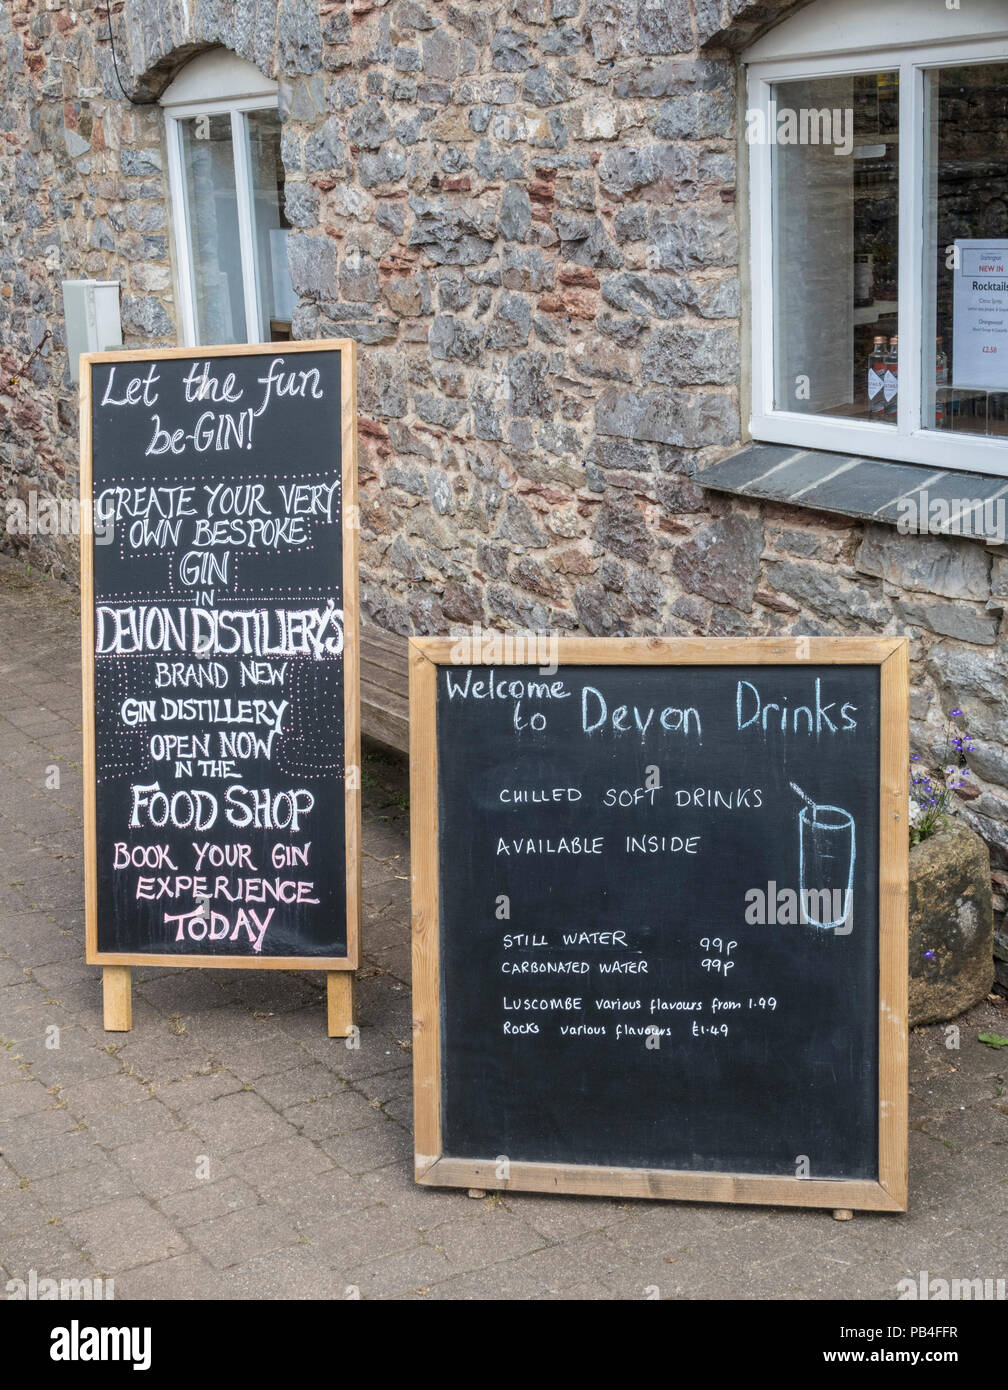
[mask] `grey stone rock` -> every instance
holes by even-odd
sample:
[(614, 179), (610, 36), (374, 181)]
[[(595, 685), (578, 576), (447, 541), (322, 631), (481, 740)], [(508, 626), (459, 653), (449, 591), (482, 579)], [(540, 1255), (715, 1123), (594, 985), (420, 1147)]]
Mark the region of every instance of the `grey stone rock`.
[(675, 317), (681, 314), (688, 298), (688, 293), (679, 279), (668, 275), (650, 275), (639, 273), (624, 273), (607, 276), (603, 279), (601, 289), (603, 299), (617, 309), (640, 315), (651, 315), (664, 319)]
[(586, 39), (590, 42), (595, 59), (599, 62), (610, 61), (631, 51), (632, 43), (633, 5), (620, 0), (587, 0), (584, 13), (582, 26)]
[(441, 29), (424, 34), (421, 46), (424, 72), (428, 77), (437, 80), (450, 82), (458, 75), (459, 65), (459, 44)]
[(990, 561), (982, 545), (971, 540), (899, 533), (887, 526), (868, 524), (855, 559), (855, 567), (863, 573), (879, 577), (901, 588), (948, 598), (986, 601), (990, 593)]
[(695, 483), (693, 479), (682, 473), (675, 472), (658, 478), (655, 483), (655, 490), (657, 499), (664, 512), (675, 514), (697, 513), (705, 509), (705, 496), (702, 489)]
[(649, 324), (646, 319), (640, 318), (618, 317), (604, 311), (596, 320), (597, 326), (601, 332), (610, 337), (622, 348), (627, 349), (634, 348), (649, 331)]
[(494, 315), (487, 329), (486, 346), (491, 349), (513, 348), (525, 346), (528, 341), (531, 323), (531, 311), (527, 300), (516, 294), (506, 293), (501, 296)]
[(554, 56), (566, 57), (578, 52), (583, 46), (583, 39), (576, 29), (567, 25), (556, 25), (538, 37), (538, 45), (543, 54)]
[(546, 545), (546, 535), (536, 521), (532, 512), (526, 503), (510, 493), (506, 500), (504, 510), (497, 533), (498, 539), (529, 548), (541, 548)]
[(113, 251), (116, 245), (114, 236), (106, 221), (100, 217), (95, 219), (88, 238), (88, 244), (97, 249), (105, 251)]
[(773, 588), (794, 598), (820, 615), (831, 619), (841, 626), (862, 624), (877, 628), (884, 628), (892, 617), (892, 610), (879, 591), (841, 579), (834, 570), (824, 570), (795, 561), (778, 561), (770, 568), (769, 575)]
[(424, 31), (433, 30), (436, 26), (437, 22), (425, 8), (414, 0), (402, 0), (394, 6), (393, 17), (396, 28)]
[(469, 302), (471, 297), (471, 290), (469, 282), (458, 272), (443, 272), (437, 279), (438, 302), (442, 310), (456, 310), (464, 308)]
[(414, 406), (421, 419), (427, 423), (447, 429), (453, 429), (466, 413), (468, 406), (467, 402), (418, 391), (414, 393)]
[(375, 212), (375, 221), (381, 226), (392, 232), (395, 236), (401, 236), (405, 225), (404, 207), (400, 203), (382, 199)]
[(722, 91), (683, 94), (665, 102), (659, 109), (652, 128), (657, 136), (669, 140), (722, 138), (731, 138), (734, 126), (735, 100), (733, 91)]
[(662, 190), (672, 190), (688, 176), (687, 161), (692, 158), (691, 152), (673, 144), (635, 146), (624, 145), (608, 150), (599, 163), (598, 170), (600, 181), (611, 195), (618, 198), (626, 198), (658, 184)]
[(728, 278), (704, 280), (688, 278), (680, 282), (686, 297), (686, 304), (700, 316), (708, 318), (739, 317), (740, 311), (740, 292), (738, 280), (733, 277)]
[(522, 185), (513, 182), (505, 189), (501, 199), (497, 223), (500, 236), (509, 241), (524, 241), (531, 225), (531, 203), (527, 193)]
[(648, 223), (648, 208), (646, 204), (638, 204), (621, 208), (613, 220), (614, 238), (618, 244), (643, 240), (647, 237)]
[[(339, 117), (331, 115), (305, 142), (303, 161), (306, 170), (331, 172), (343, 168), (346, 156), (345, 147), (341, 135), (341, 123)], [(284, 162), (287, 167), (291, 167), (285, 152)]]
[(483, 264), (491, 254), (493, 233), (487, 219), (493, 215), (488, 210), (477, 207), (470, 210), (454, 205), (436, 203), (415, 199), (410, 202), (417, 219), (409, 234), (408, 245), (422, 248), (426, 255), (436, 263), (473, 266)]
[(693, 49), (695, 41), (689, 11), (685, 5), (671, 5), (668, 0), (639, 0), (637, 22), (637, 47), (639, 52), (646, 55), (687, 53)]
[(384, 470), (384, 483), (386, 487), (396, 487), (414, 496), (423, 497), (428, 495), (427, 479), (423, 470), (414, 466), (406, 467), (393, 463), (389, 463)]
[(913, 1027), (954, 1018), (985, 997), (993, 985), (993, 922), (989, 851), (983, 840), (957, 817), (944, 829), (910, 850), (909, 887), (909, 1025)]
[(289, 233), (287, 240), (289, 266), (293, 289), (300, 295), (315, 295), (324, 297), (332, 294), (337, 282), (338, 260), (336, 246), (327, 236), (298, 233)]
[(634, 502), (624, 498), (615, 498), (610, 501), (603, 502), (598, 511), (594, 535), (597, 542), (604, 549), (643, 565), (650, 561), (653, 545), (642, 511)]
[(362, 413), (401, 418), (406, 412), (407, 397), (405, 364), (398, 354), (376, 352), (362, 355), (359, 364), (359, 405)]
[(729, 383), (736, 379), (739, 368), (739, 348), (737, 334), (729, 328), (702, 329), (689, 326), (678, 326), (653, 332), (642, 357), (643, 380), (668, 384)]
[(454, 510), (452, 485), (447, 474), (442, 469), (431, 469), (428, 476), (429, 486), (429, 496), (435, 511), (438, 515), (448, 515)]
[(553, 394), (548, 385), (549, 366), (547, 355), (537, 352), (517, 353), (510, 361), (507, 374), (510, 387), (510, 410), (512, 415), (522, 417), (534, 416), (543, 419), (549, 419), (553, 413), (554, 403)]
[(339, 269), (339, 284), (340, 292), (346, 300), (370, 303), (377, 301), (379, 291), (379, 280), (378, 269), (374, 262), (357, 252), (352, 252), (345, 255)]
[(531, 45), (528, 36), (511, 28), (504, 28), (495, 32), (490, 43), (491, 59), (493, 68), (505, 72), (516, 72), (526, 70), (531, 64)]
[(576, 219), (557, 214), (554, 218), (554, 225), (561, 238), (563, 259), (595, 268), (616, 268), (623, 262), (619, 249), (608, 240), (603, 223), (599, 218)]
[(976, 739), (972, 749), (967, 755), (967, 763), (971, 770), (985, 780), (1002, 787), (1008, 787), (1008, 751), (1002, 744)]
[(605, 437), (596, 437), (591, 441), (585, 456), (587, 461), (601, 468), (621, 470), (638, 473), (652, 471), (653, 465), (650, 449), (646, 446), (632, 442)]
[(926, 668), (941, 692), (945, 708), (961, 707), (966, 715), (969, 730), (981, 738), (996, 741), (1002, 740), (1008, 719), (1008, 658), (999, 646), (986, 650), (961, 646), (948, 639), (933, 645), (927, 655)]
[(429, 333), (429, 346), (432, 357), (441, 360), (457, 360), (472, 365), (479, 361), (483, 343), (483, 332), (472, 328), (465, 320), (451, 315), (438, 315), (433, 319)]
[(762, 527), (757, 519), (735, 513), (703, 527), (689, 540), (678, 546), (673, 554), (672, 568), (685, 588), (708, 599), (748, 613), (752, 611), (753, 595), (759, 576), (759, 566), (763, 543)]
[(581, 628), (591, 636), (604, 636), (623, 635), (625, 629), (615, 609), (612, 595), (598, 581), (592, 580), (579, 585), (573, 592), (573, 603)]
[(68, 154), (73, 161), (86, 154), (91, 148), (90, 141), (86, 139), (76, 130), (64, 128), (63, 135), (64, 143)]
[(277, 60), (280, 71), (286, 73), (315, 73), (321, 64), (322, 50), (322, 36), (318, 13), (314, 6), (306, 6), (298, 0), (281, 0), (277, 13), (276, 26)]
[(500, 146), (487, 139), (479, 142), (473, 155), (473, 163), (481, 177), (489, 181), (503, 181), (524, 179), (526, 171), (524, 156), (519, 151)]
[(702, 447), (709, 444), (728, 444), (738, 438), (738, 413), (736, 401), (728, 395), (700, 392), (675, 394), (631, 391), (610, 387), (601, 396), (596, 407), (596, 429), (597, 433), (687, 447)]
[(323, 31), (323, 35), (326, 45), (341, 46), (350, 43), (351, 33), (350, 16), (347, 10), (339, 10), (332, 13), (326, 21)]
[(554, 70), (538, 65), (526, 74), (522, 87), (522, 97), (541, 108), (549, 108), (569, 100), (571, 93), (570, 80), (562, 70)]
[(496, 388), (492, 383), (484, 380), (479, 380), (471, 387), (470, 400), (473, 416), (473, 432), (477, 438), (488, 441), (501, 441), (503, 437), (502, 413), (498, 401)]
[(896, 611), (904, 621), (917, 627), (923, 627), (940, 635), (950, 637), (976, 645), (993, 645), (997, 640), (1000, 623), (997, 617), (978, 611), (962, 602), (950, 603), (937, 600), (915, 602), (904, 600), (896, 603)]
[(505, 584), (493, 584), (487, 587), (487, 602), (491, 612), (505, 619), (515, 626), (526, 630), (544, 632), (551, 628), (550, 614), (548, 609), (540, 603), (520, 598)]
[(318, 222), (318, 191), (312, 185), (305, 182), (288, 181), (285, 186), (285, 211), (289, 222), (296, 228), (313, 227)]
[(161, 150), (146, 150), (126, 145), (120, 151), (120, 167), (124, 174), (128, 174), (132, 177), (144, 177), (148, 174), (161, 174)]
[(420, 580), (424, 578), (425, 571), (414, 547), (401, 535), (396, 535), (388, 555), (388, 559), (390, 566), (410, 580)]
[(422, 62), (420, 53), (416, 48), (400, 45), (395, 50), (393, 60), (396, 70), (404, 72), (415, 72), (421, 70)]
[(674, 216), (661, 209), (654, 214), (650, 231), (650, 239), (656, 268), (677, 271), (736, 265), (738, 261), (738, 237), (733, 208), (722, 204), (686, 204), (676, 209)]
[(122, 295), (122, 323), (125, 331), (151, 338), (160, 338), (174, 335), (175, 328), (161, 301), (152, 296)]
[(379, 153), (365, 152), (361, 154), (358, 164), (358, 176), (363, 187), (370, 188), (396, 182), (403, 177), (406, 171), (406, 154), (388, 148)]
[(732, 88), (734, 84), (734, 71), (730, 62), (722, 60), (696, 59), (684, 59), (665, 62), (650, 66), (635, 66), (628, 72), (620, 75), (613, 84), (614, 95), (618, 98), (643, 99), (675, 96), (695, 90), (708, 91), (718, 87)]
[(391, 134), (391, 129), (385, 112), (380, 103), (371, 99), (353, 110), (347, 122), (347, 138), (353, 144), (363, 149), (378, 150), (387, 142)]

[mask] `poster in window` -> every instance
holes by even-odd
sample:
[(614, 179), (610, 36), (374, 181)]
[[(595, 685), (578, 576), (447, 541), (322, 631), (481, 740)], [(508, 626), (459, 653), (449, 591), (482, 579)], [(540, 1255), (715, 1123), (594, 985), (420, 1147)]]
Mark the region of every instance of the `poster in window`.
[(957, 253), (955, 263), (953, 341), (953, 382), (956, 387), (995, 390), (1008, 390), (1008, 239), (960, 239), (955, 242)]

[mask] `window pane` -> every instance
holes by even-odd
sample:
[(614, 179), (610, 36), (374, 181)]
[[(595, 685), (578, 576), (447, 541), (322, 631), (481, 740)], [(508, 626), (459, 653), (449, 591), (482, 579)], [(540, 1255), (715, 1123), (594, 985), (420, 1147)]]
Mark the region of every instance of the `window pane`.
[(280, 151), (281, 127), (277, 112), (259, 111), (248, 114), (250, 169), (254, 225), (253, 232), (261, 321), (259, 327), (260, 340), (269, 341), (289, 337), (291, 316), (296, 302), (289, 274), (286, 241), (289, 224), (285, 215), (284, 192), (284, 174)]
[(195, 326), (197, 344), (246, 342), (246, 322), (230, 115), (198, 116), (181, 121), (183, 174), (190, 247)]
[[(774, 244), (774, 409), (895, 424), (898, 398), (897, 292), (898, 267), (898, 73), (883, 73), (776, 83), (764, 137), (772, 146), (772, 216)], [(750, 125), (749, 139), (760, 136)]]
[(1008, 63), (948, 67), (928, 75), (928, 167), (925, 180), (928, 239), (925, 262), (928, 279), (924, 293), (922, 417), (925, 427), (975, 434), (1008, 435)]

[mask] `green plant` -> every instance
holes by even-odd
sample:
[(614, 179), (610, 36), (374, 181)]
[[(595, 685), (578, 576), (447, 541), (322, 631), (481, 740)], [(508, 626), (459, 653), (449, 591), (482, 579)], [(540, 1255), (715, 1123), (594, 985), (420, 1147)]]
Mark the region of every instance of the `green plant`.
[(960, 709), (956, 708), (950, 711), (943, 728), (943, 744), (937, 757), (937, 770), (929, 772), (925, 768), (913, 766), (921, 763), (920, 754), (914, 754), (911, 760), (910, 797), (909, 813), (911, 845), (916, 845), (934, 835), (946, 825), (955, 791), (970, 774), (965, 758), (975, 745), (972, 736), (955, 722), (963, 717)]
[(1004, 1047), (1008, 1047), (1008, 1037), (1004, 1037), (994, 1033), (986, 1033), (978, 1035), (978, 1041), (996, 1049)]

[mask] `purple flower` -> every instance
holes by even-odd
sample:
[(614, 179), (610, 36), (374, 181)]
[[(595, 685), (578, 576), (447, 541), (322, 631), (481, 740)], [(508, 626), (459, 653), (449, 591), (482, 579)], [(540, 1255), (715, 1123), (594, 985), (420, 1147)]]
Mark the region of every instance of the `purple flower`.
[(949, 717), (953, 719), (958, 718), (962, 716), (962, 712), (958, 707), (950, 711)]
[(933, 950), (929, 950), (924, 953), (926, 959), (930, 960), (934, 959), (935, 954)]

